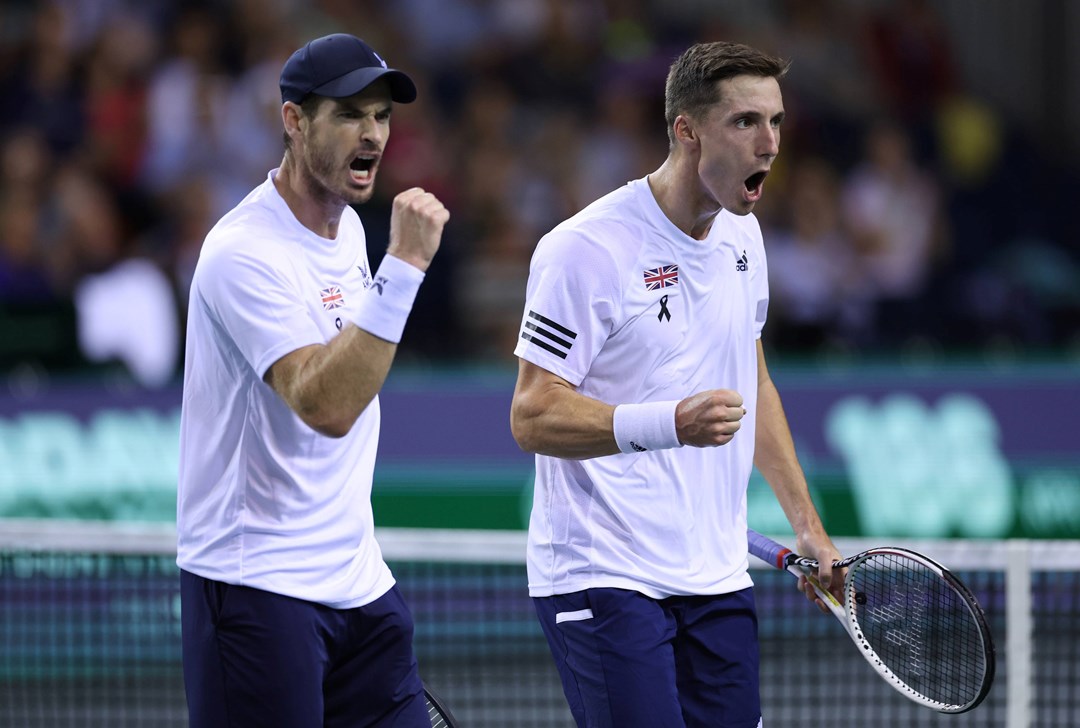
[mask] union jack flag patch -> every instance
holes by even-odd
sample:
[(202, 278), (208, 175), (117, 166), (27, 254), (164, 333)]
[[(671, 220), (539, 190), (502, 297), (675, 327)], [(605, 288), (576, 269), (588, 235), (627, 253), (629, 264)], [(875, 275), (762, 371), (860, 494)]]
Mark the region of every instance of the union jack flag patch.
[(646, 290), (654, 290), (679, 285), (678, 264), (672, 264), (652, 269), (648, 269), (643, 272), (643, 277)]
[(332, 286), (320, 290), (320, 294), (324, 310), (332, 310), (344, 306), (344, 299), (339, 286)]

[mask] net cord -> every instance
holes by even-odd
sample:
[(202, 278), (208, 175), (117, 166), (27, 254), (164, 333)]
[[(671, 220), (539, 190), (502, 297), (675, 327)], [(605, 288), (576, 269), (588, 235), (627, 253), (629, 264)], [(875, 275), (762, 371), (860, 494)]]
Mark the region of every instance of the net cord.
[[(91, 552), (107, 554), (134, 554), (165, 555), (176, 552), (176, 528), (172, 523), (117, 522), (52, 519), (0, 519), (0, 548), (62, 552)], [(527, 535), (524, 531), (459, 529), (395, 528), (376, 528), (376, 535), (386, 559), (392, 561), (420, 559), (435, 562), (524, 564)], [(1076, 571), (1080, 565), (1080, 540), (1039, 541), (944, 539), (903, 539), (902, 547), (923, 553), (954, 571), (1006, 571), (1011, 548), (1027, 554), (1023, 568), (1038, 571)], [(892, 545), (879, 538), (833, 538), (841, 553), (851, 554)], [(774, 568), (754, 557), (750, 557), (750, 568)], [(772, 537), (782, 542), (794, 540), (792, 534), (777, 534)]]

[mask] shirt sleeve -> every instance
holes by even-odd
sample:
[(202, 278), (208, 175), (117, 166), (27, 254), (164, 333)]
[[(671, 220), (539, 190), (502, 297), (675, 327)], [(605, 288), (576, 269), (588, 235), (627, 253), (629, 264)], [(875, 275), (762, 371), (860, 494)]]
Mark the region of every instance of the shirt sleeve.
[(619, 274), (614, 260), (603, 246), (577, 231), (556, 230), (544, 237), (537, 246), (531, 262), (524, 310), (515, 355), (547, 370), (576, 386), (581, 384), (599, 351), (614, 329), (619, 298), (618, 289)]
[(292, 267), (280, 252), (262, 249), (258, 258), (250, 251), (224, 246), (201, 262), (193, 288), (213, 321), (222, 328), (261, 380), (271, 365), (287, 354), (308, 345), (325, 343), (324, 337), (304, 304), (299, 284), (290, 273)]
[(749, 234), (756, 249), (756, 259), (760, 263), (752, 269), (751, 280), (755, 320), (754, 325), (756, 338), (760, 339), (767, 319), (769, 299), (768, 269), (766, 251), (760, 226), (755, 219)]

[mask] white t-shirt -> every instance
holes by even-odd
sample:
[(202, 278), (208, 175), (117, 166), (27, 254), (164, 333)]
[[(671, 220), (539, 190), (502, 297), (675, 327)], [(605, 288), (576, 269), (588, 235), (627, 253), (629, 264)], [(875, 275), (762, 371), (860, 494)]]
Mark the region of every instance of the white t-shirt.
[(342, 608), (364, 605), (383, 595), (395, 584), (375, 539), (370, 496), (380, 425), (379, 401), (373, 400), (345, 437), (337, 439), (319, 434), (306, 425), (263, 380), (264, 373), (281, 357), (302, 347), (329, 342), (347, 322), (371, 283), (364, 230), (355, 210), (344, 208), (336, 240), (320, 237), (299, 223), (273, 185), (277, 170), (216, 224), (205, 240), (191, 286), (181, 422), (178, 510), (178, 563), (181, 568), (210, 579), (252, 587)]
[(555, 228), (540, 241), (532, 258), (524, 317), (516, 355), (571, 382), (581, 394), (613, 405), (680, 399), (703, 390), (725, 388), (740, 392), (748, 412), (732, 442), (717, 448), (686, 447), (575, 460), (538, 455), (527, 555), (530, 595), (545, 596), (598, 587), (629, 588), (659, 599), (672, 595), (725, 593), (749, 587), (746, 533), (746, 489), (753, 462), (757, 383), (757, 347), (768, 305), (767, 267), (760, 229), (755, 217), (719, 213), (706, 240), (698, 241), (681, 232), (661, 211), (645, 178), (614, 191)]

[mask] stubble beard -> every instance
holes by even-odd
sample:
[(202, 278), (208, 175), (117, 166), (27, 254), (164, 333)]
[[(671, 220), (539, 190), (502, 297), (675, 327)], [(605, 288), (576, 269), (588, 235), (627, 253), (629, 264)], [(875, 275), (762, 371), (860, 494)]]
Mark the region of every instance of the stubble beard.
[(307, 185), (313, 197), (328, 203), (338, 202), (350, 205), (362, 204), (368, 202), (374, 193), (372, 185), (362, 189), (355, 189), (349, 186), (346, 181), (349, 177), (348, 166), (341, 167), (331, 150), (309, 138), (305, 144), (307, 151), (306, 169)]

